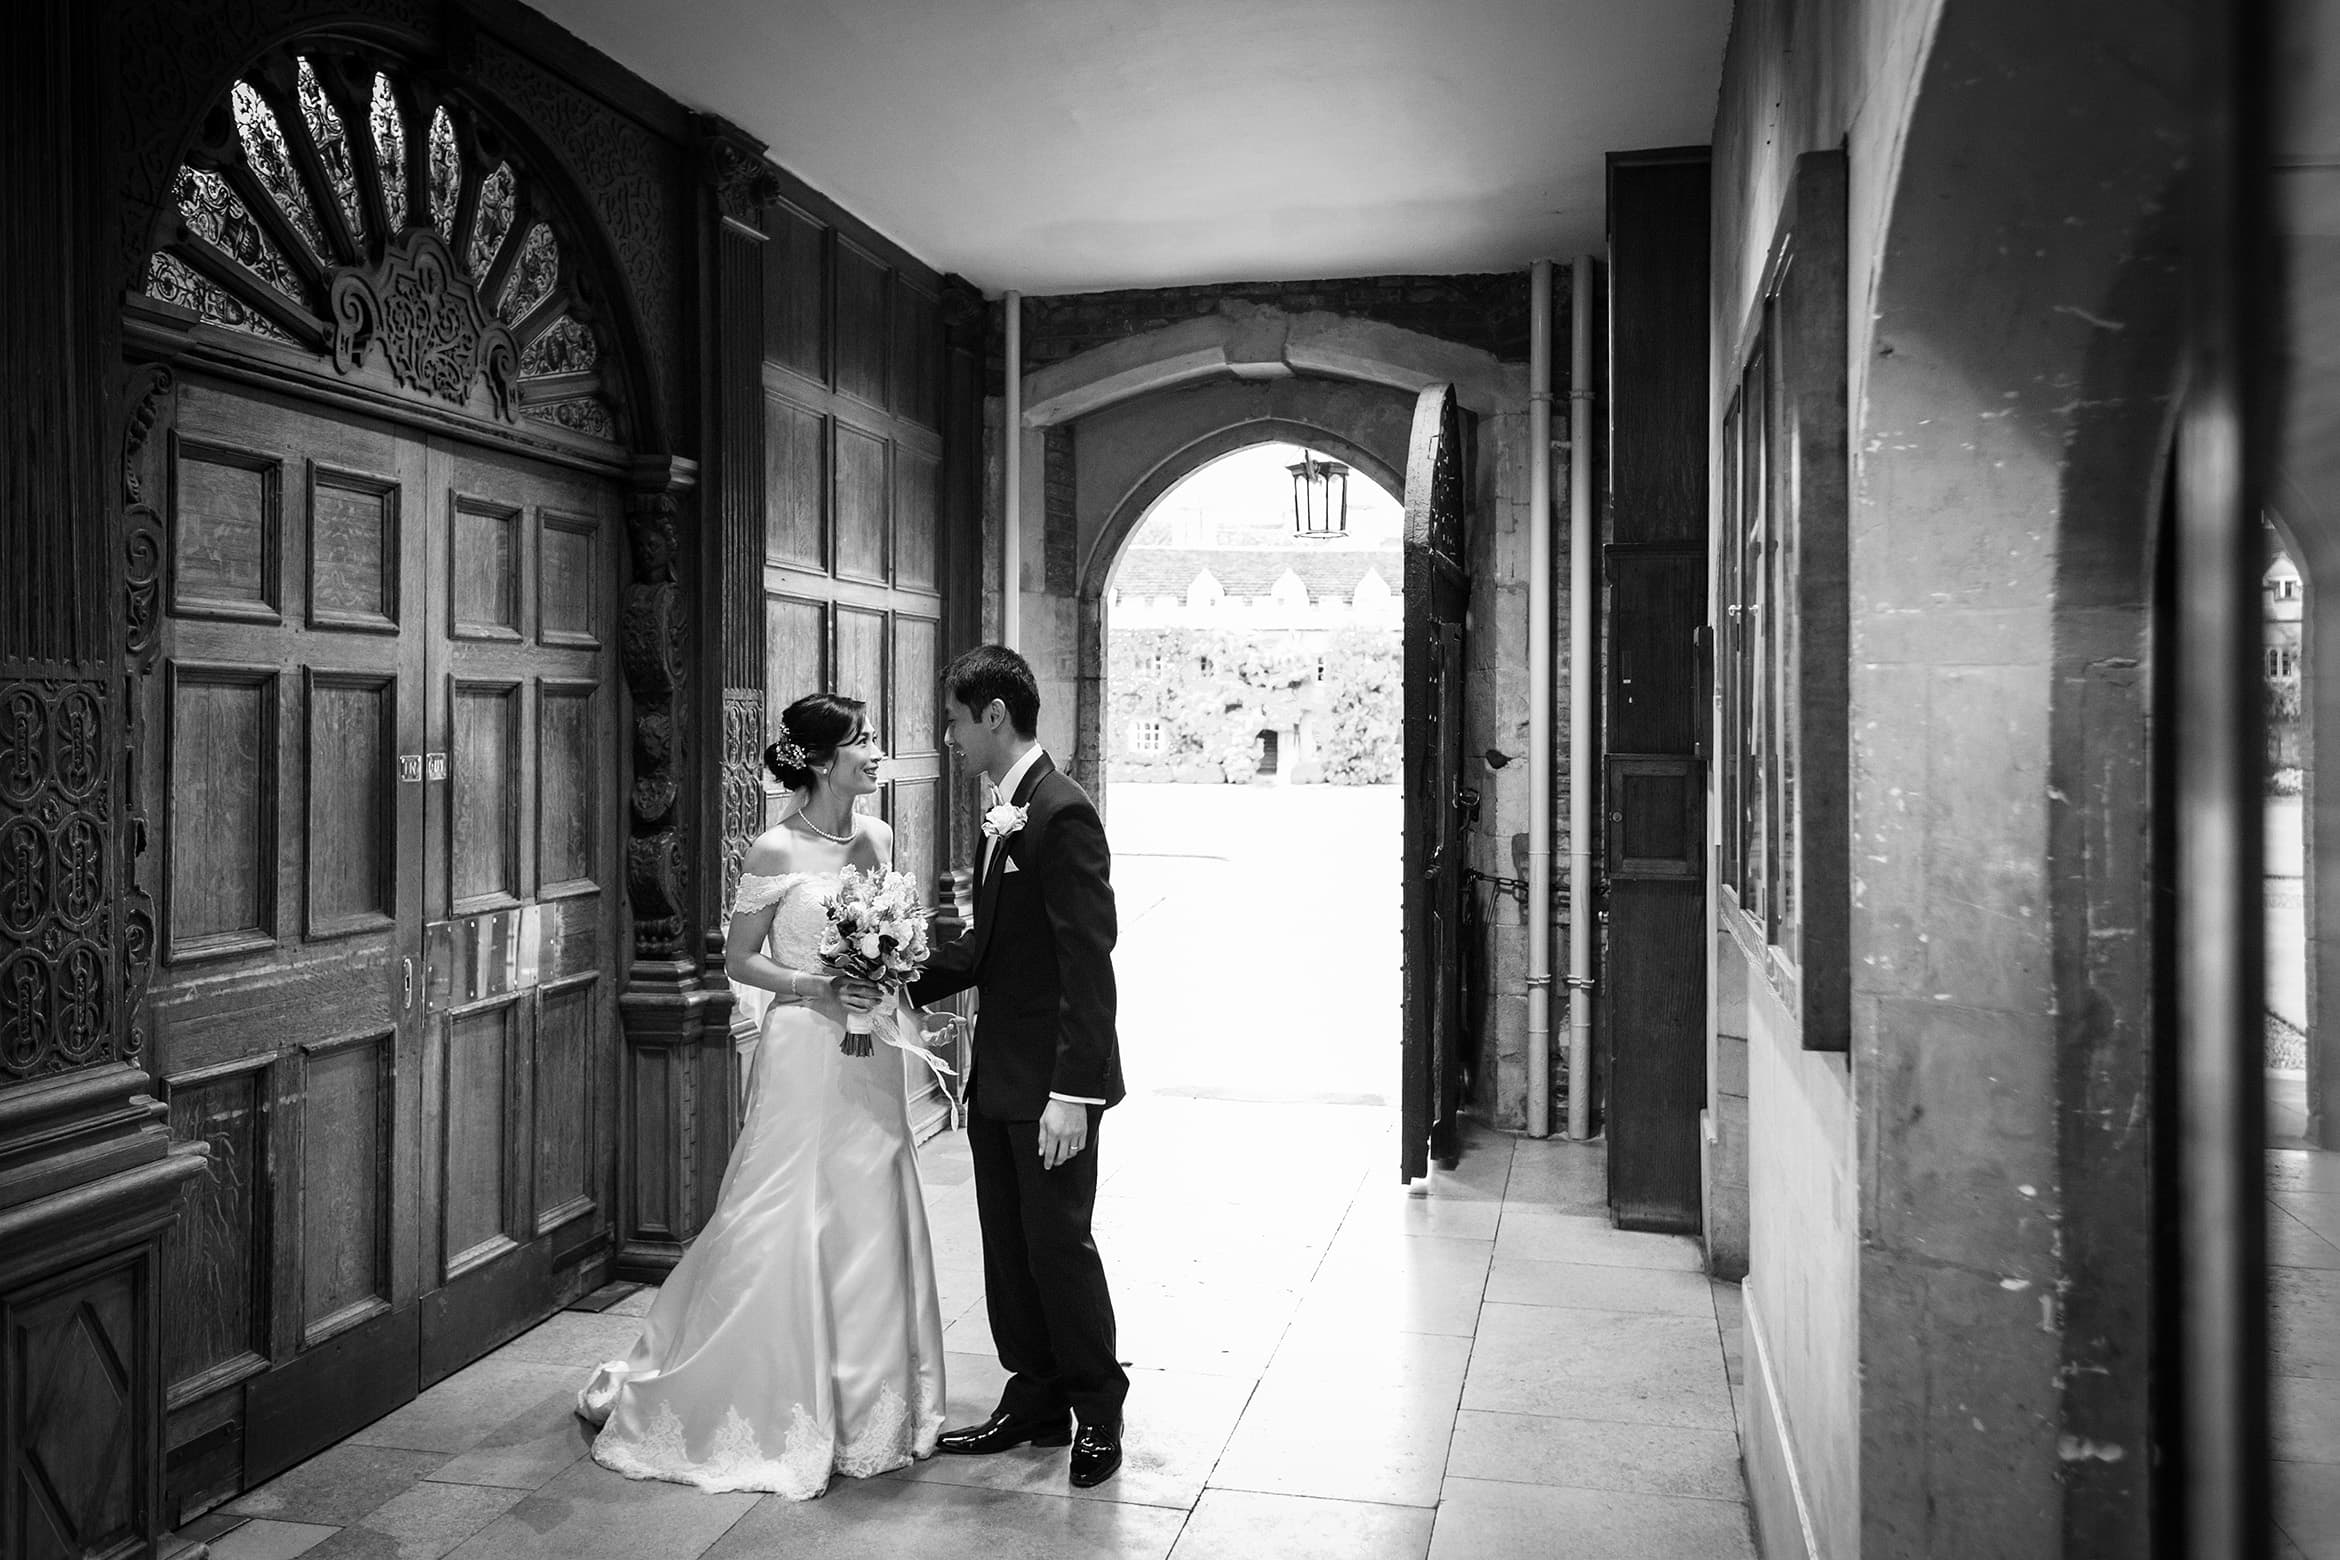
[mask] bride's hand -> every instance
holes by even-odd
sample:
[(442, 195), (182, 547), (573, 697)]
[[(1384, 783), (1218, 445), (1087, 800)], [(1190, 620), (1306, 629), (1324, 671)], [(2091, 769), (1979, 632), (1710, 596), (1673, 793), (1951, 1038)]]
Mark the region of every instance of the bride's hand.
[(849, 1011), (866, 1012), (873, 1010), (882, 999), (882, 991), (874, 983), (843, 975), (835, 975), (830, 981), (832, 995)]

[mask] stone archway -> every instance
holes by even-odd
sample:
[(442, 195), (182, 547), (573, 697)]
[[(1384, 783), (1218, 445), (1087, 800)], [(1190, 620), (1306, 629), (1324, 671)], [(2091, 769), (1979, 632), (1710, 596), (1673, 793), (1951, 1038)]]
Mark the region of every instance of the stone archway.
[(1105, 792), (1103, 725), (1106, 697), (1107, 598), (1114, 572), (1129, 540), (1157, 501), (1189, 476), (1225, 456), (1266, 442), (1296, 443), (1347, 462), (1398, 499), (1403, 498), (1403, 450), (1393, 465), (1388, 452), (1329, 429), (1283, 417), (1267, 416), (1226, 426), (1175, 449), (1117, 499), (1085, 555), (1077, 601), (1076, 771), (1101, 799)]

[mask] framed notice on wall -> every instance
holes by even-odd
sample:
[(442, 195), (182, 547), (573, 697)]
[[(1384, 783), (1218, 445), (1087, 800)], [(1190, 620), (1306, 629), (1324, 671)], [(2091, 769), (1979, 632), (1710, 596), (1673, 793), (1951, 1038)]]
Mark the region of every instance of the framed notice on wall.
[(1806, 1050), (1846, 1051), (1850, 1038), (1847, 528), (1848, 524), (1846, 158), (1839, 149), (1799, 157), (1755, 302), (1733, 358), (1739, 383), (1721, 429), (1718, 493), (1716, 646), (1722, 725), (1717, 779), (1724, 860), (1718, 891), (1726, 924), (1744, 942), (1761, 951), (1772, 987), (1797, 1017)]

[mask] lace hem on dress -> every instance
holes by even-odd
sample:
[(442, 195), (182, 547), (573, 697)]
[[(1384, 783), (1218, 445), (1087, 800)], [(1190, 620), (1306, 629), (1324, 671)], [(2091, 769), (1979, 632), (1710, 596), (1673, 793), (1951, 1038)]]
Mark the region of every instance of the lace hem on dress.
[(768, 1455), (745, 1416), (733, 1405), (702, 1457), (691, 1456), (683, 1423), (671, 1403), (662, 1402), (640, 1439), (623, 1440), (605, 1430), (595, 1441), (591, 1452), (597, 1463), (627, 1477), (685, 1483), (711, 1493), (750, 1491), (775, 1493), (791, 1500), (808, 1500), (824, 1494), (831, 1472), (857, 1478), (871, 1477), (932, 1456), (945, 1416), (927, 1401), (924, 1380), (914, 1379), (910, 1400), (886, 1384), (859, 1431), (842, 1445), (799, 1404), (792, 1407), (785, 1443), (777, 1456)]

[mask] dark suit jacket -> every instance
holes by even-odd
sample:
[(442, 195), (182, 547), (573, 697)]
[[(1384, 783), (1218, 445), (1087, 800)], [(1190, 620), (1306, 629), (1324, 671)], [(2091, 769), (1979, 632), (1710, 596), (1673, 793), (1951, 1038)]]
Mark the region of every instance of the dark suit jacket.
[(1124, 1096), (1116, 1035), (1116, 992), (1111, 956), (1117, 933), (1109, 848), (1092, 800), (1043, 755), (1024, 776), (1013, 802), (1028, 809), (1026, 822), (997, 852), (977, 891), (974, 929), (933, 954), (925, 972), (907, 988), (911, 1001), (923, 1005), (975, 986), (981, 993), (969, 1095), (972, 1108), (989, 1117), (1037, 1121), (1052, 1092), (1118, 1103)]

